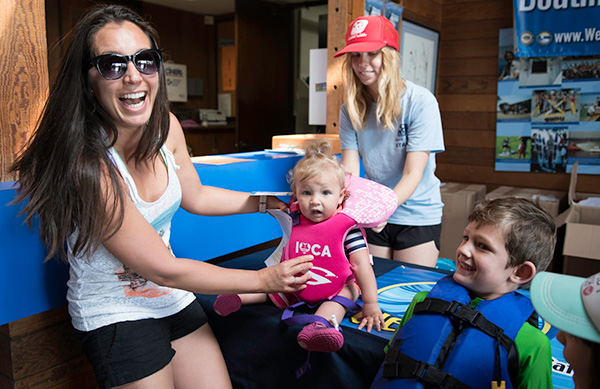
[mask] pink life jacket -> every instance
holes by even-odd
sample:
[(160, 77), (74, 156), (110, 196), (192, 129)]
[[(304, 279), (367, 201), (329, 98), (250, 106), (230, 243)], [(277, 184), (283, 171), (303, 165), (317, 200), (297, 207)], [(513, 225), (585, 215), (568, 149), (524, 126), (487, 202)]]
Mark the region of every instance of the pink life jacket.
[(304, 301), (312, 305), (335, 296), (339, 293), (346, 284), (354, 282), (354, 276), (349, 262), (344, 251), (344, 240), (349, 230), (357, 225), (353, 219), (340, 212), (326, 220), (318, 223), (312, 222), (300, 214), (300, 223), (293, 227), (289, 242), (284, 250), (282, 261), (311, 253), (314, 257), (311, 272), (313, 276), (304, 290), (294, 293), (300, 301)]

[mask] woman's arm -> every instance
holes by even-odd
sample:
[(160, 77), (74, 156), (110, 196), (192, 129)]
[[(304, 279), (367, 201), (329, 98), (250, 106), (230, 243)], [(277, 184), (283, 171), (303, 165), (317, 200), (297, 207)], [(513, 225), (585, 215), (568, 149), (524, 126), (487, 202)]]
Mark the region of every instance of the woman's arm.
[[(269, 267), (256, 271), (249, 271), (223, 268), (204, 262), (182, 258), (175, 258), (154, 229), (139, 212), (131, 200), (127, 196), (124, 206), (124, 219), (116, 233), (103, 242), (104, 246), (125, 265), (147, 279), (160, 285), (182, 289), (204, 294), (263, 292), (264, 293), (297, 291), (305, 288), (305, 283), (312, 277), (305, 274), (311, 267), (312, 256), (305, 256), (290, 260), (276, 266)], [(294, 278), (300, 272), (302, 276)]]
[[(182, 200), (181, 207), (191, 213), (208, 216), (216, 216), (258, 212), (258, 196), (251, 196), (247, 193), (210, 186), (203, 185), (189, 156), (184, 134), (181, 126), (175, 116), (171, 114), (169, 137), (167, 141), (167, 147), (173, 152), (176, 162), (181, 167), (177, 172), (182, 188)], [(273, 196), (268, 196), (267, 201), (267, 208), (284, 210), (288, 207), (284, 202)]]
[(360, 160), (359, 151), (351, 149), (347, 149), (341, 151), (342, 157), (342, 163), (346, 171), (351, 174), (355, 176), (360, 176)]
[(415, 151), (407, 153), (405, 164), (403, 171), (402, 177), (394, 189), (398, 197), (398, 205), (403, 204), (414, 192), (422, 179), (424, 171), (428, 161), (430, 152), (426, 151)]

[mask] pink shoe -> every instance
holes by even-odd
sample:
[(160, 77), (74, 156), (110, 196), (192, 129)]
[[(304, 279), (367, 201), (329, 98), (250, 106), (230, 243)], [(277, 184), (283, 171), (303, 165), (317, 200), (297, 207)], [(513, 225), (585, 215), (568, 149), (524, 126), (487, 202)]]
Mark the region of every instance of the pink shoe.
[(241, 308), (241, 299), (239, 295), (235, 294), (228, 295), (219, 295), (213, 305), (213, 308), (216, 313), (221, 316), (227, 316), (237, 311)]
[(330, 328), (319, 322), (315, 322), (305, 326), (299, 333), (297, 337), (298, 344), (305, 350), (319, 352), (337, 352), (343, 345), (344, 341), (342, 333), (334, 328)]

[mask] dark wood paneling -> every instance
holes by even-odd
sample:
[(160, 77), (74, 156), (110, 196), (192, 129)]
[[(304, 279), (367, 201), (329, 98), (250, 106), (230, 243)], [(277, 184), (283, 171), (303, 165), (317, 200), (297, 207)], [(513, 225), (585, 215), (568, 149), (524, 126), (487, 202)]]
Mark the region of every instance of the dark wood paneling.
[(465, 148), (476, 148), (484, 145), (490, 148), (494, 148), (496, 136), (495, 132), (484, 130), (455, 130), (444, 128), (444, 141), (446, 148), (457, 146)]
[(19, 380), (62, 364), (78, 356), (82, 356), (82, 353), (69, 320), (67, 320), (56, 324), (48, 326), (38, 331), (30, 333), (27, 335), (12, 339), (11, 344), (12, 353), (11, 357), (13, 369), (14, 379)]
[(440, 95), (438, 97), (439, 106), (441, 111), (464, 112), (466, 116), (471, 112), (488, 112), (492, 110), (495, 110), (497, 99), (496, 95)]
[(474, 21), (490, 20), (495, 19), (506, 19), (512, 21), (513, 9), (511, 0), (444, 0), (442, 6), (442, 30), (444, 30), (449, 23), (465, 22), (470, 23)]
[(419, 24), (421, 24), (440, 32), (442, 25), (442, 0), (401, 0), (403, 1), (396, 1), (404, 5), (403, 18)]
[(468, 44), (463, 40), (449, 40), (445, 39), (443, 45), (440, 45), (439, 52), (440, 56), (442, 56), (446, 59), (456, 59), (454, 58), (462, 59), (487, 57), (491, 56), (495, 57), (498, 53), (498, 36), (493, 37), (469, 39)]
[(497, 78), (494, 76), (464, 76), (460, 77), (444, 77), (439, 79), (439, 83), (437, 87), (437, 93), (441, 95), (450, 94), (495, 94), (497, 90)]
[[(569, 175), (565, 174), (539, 173), (517, 172), (496, 172), (493, 166), (479, 166), (471, 164), (456, 164), (438, 163), (436, 173), (440, 178), (445, 177), (452, 176), (453, 180), (444, 180), (450, 182), (479, 183), (489, 185), (488, 192), (492, 187), (504, 185), (528, 188), (538, 188), (554, 190), (566, 191), (569, 185)], [(598, 193), (598, 176), (582, 175), (578, 177), (577, 192)]]
[(25, 318), (0, 326), (0, 388), (88, 388), (97, 387), (93, 371), (81, 349), (75, 335), (66, 306), (55, 309)]
[(222, 154), (232, 153), (236, 152), (235, 142), (236, 144), (235, 128), (228, 127), (227, 129), (211, 129), (207, 131), (206, 129), (184, 129), (187, 144), (191, 149), (192, 156), (198, 156)]
[(445, 152), (439, 154), (436, 158), (438, 164), (445, 164), (447, 163), (459, 165), (483, 166), (482, 167), (488, 166), (493, 163), (495, 150), (491, 148), (479, 147), (453, 146), (447, 145)]
[(99, 388), (94, 377), (93, 371), (84, 355), (79, 356), (63, 363), (52, 367), (48, 369), (14, 382), (6, 381), (5, 387), (0, 380), (0, 388), (5, 388), (24, 389), (28, 388), (79, 389), (95, 389)]
[(498, 38), (498, 33), (499, 29), (512, 27), (512, 19), (503, 18), (501, 19), (472, 20), (468, 23), (444, 23), (443, 38), (450, 41), (455, 41), (486, 38)]
[[(446, 58), (440, 55), (438, 66), (438, 77), (452, 77), (461, 76), (465, 77), (480, 76), (497, 76), (498, 60), (497, 54), (494, 56), (470, 58)], [(445, 41), (441, 41), (441, 45), (445, 44)]]
[(465, 120), (465, 114), (462, 112), (446, 112), (442, 111), (442, 121), (444, 130), (449, 129), (478, 129), (495, 130), (496, 122), (496, 113), (482, 112), (474, 112), (468, 114), (470, 120)]

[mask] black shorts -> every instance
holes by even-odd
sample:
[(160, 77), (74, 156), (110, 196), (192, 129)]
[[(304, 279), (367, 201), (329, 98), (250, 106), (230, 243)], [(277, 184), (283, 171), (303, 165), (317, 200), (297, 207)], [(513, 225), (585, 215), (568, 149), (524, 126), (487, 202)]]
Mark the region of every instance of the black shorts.
[(371, 228), (366, 228), (367, 242), (374, 245), (386, 247), (390, 247), (394, 250), (403, 250), (427, 242), (434, 241), (437, 249), (440, 249), (441, 224), (430, 226), (409, 226), (390, 224), (388, 223), (380, 233), (375, 233)]
[(200, 303), (196, 300), (178, 313), (161, 319), (149, 319), (121, 322), (105, 326), (89, 332), (76, 331), (81, 345), (93, 369), (100, 388), (108, 388), (136, 381), (155, 373), (165, 367), (171, 360), (176, 352), (171, 346), (171, 341), (181, 338), (193, 332), (208, 321), (207, 317)]

